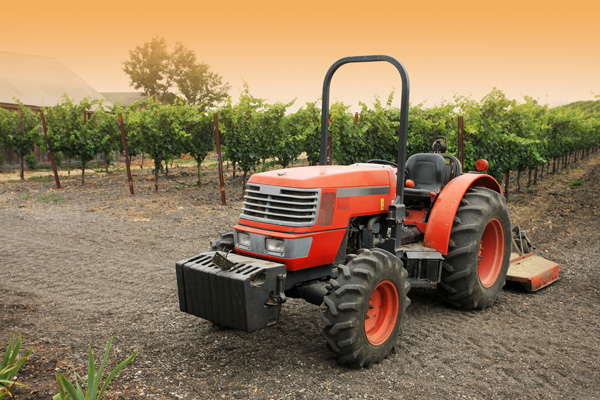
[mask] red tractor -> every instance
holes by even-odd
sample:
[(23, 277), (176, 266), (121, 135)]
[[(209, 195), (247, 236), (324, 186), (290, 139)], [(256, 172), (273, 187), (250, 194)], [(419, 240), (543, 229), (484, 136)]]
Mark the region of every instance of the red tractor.
[[(498, 183), (493, 177), (482, 173), (463, 173), (461, 163), (454, 157), (443, 153), (445, 142), (439, 139), (433, 146), (439, 152), (414, 154), (406, 160), (409, 84), (407, 73), (401, 63), (387, 55), (340, 58), (328, 71), (323, 85), (320, 165), (276, 170), (253, 175), (249, 180), (239, 221), (231, 231), (212, 243), (212, 250), (176, 263), (180, 310), (204, 318), (219, 326), (251, 331), (277, 324), (281, 306), (288, 297), (303, 298), (316, 305), (323, 305), (323, 336), (341, 364), (357, 367), (368, 367), (386, 358), (396, 343), (409, 301), (407, 294), (411, 287), (436, 285), (440, 298), (459, 309), (482, 309), (493, 304), (505, 282), (511, 253), (511, 223), (506, 203)], [(345, 63), (387, 61), (396, 67), (402, 80), (401, 115), (399, 134), (398, 162), (375, 160), (348, 166), (326, 166), (330, 82), (335, 71)]]

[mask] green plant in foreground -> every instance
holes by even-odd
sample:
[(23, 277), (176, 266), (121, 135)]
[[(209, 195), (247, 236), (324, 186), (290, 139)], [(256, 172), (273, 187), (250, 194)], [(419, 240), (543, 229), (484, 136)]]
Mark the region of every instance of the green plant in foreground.
[(122, 362), (109, 374), (100, 390), (99, 389), (105, 365), (107, 360), (113, 337), (111, 337), (106, 347), (103, 360), (98, 371), (95, 370), (94, 359), (90, 345), (89, 347), (89, 357), (87, 383), (85, 394), (82, 388), (84, 384), (84, 380), (79, 374), (75, 373), (75, 385), (71, 382), (62, 374), (58, 374), (56, 377), (59, 393), (54, 396), (52, 400), (100, 400), (108, 385), (121, 369), (128, 365), (136, 356), (138, 352), (137, 350), (128, 358)]
[(0, 367), (0, 399), (4, 398), (7, 393), (12, 397), (12, 390), (15, 385), (24, 386), (19, 382), (13, 381), (13, 379), (22, 365), (31, 354), (33, 350), (32, 346), (23, 357), (17, 359), (21, 344), (21, 337), (19, 334), (19, 338), (15, 344), (14, 339), (14, 334), (10, 341)]
[(583, 181), (581, 180), (577, 180), (572, 182), (569, 184), (571, 187), (577, 186), (581, 186), (583, 185)]

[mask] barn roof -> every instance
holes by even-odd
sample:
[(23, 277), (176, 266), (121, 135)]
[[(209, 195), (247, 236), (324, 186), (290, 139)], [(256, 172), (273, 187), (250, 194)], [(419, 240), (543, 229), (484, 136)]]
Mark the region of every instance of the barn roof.
[(118, 102), (121, 106), (125, 107), (130, 105), (138, 101), (143, 100), (149, 97), (145, 96), (140, 92), (101, 92), (100, 94), (107, 100), (115, 104)]
[(62, 102), (62, 96), (65, 94), (76, 103), (85, 98), (104, 99), (99, 93), (72, 71), (54, 58), (19, 54), (0, 51), (0, 104), (8, 105), (16, 104), (16, 99), (28, 106), (35, 107), (46, 107), (53, 106)]

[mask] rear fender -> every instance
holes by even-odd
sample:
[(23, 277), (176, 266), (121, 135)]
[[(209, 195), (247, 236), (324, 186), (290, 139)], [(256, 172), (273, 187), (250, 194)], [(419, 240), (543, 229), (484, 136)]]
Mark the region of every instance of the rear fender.
[(450, 236), (454, 220), (457, 210), (464, 195), (469, 188), (477, 186), (488, 188), (502, 194), (501, 188), (499, 184), (493, 177), (483, 174), (478, 174), (466, 173), (454, 179), (447, 184), (438, 196), (430, 215), (424, 237), (424, 246), (435, 249), (444, 255), (447, 255)]

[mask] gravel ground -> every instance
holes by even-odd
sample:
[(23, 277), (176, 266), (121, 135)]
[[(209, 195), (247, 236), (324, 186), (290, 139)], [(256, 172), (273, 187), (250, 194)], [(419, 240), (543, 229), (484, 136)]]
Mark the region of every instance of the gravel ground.
[(34, 347), (34, 353), (18, 374), (27, 387), (16, 390), (16, 399), (49, 399), (56, 391), (54, 373), (86, 375), (88, 343), (99, 358), (109, 337), (115, 336), (108, 364), (113, 367), (138, 348), (140, 354), (111, 384), (106, 399), (205, 399), (221, 398), (286, 399), (361, 399), (459, 399), (589, 399), (600, 398), (599, 350), (600, 346), (600, 214), (600, 159), (598, 152), (569, 169), (542, 179), (526, 193), (511, 194), (511, 219), (528, 232), (538, 254), (561, 264), (561, 280), (537, 293), (527, 293), (517, 286), (507, 286), (493, 306), (482, 311), (461, 312), (443, 305), (433, 290), (413, 290), (408, 294), (412, 301), (397, 353), (368, 370), (353, 370), (339, 366), (324, 344), (319, 308), (301, 300), (289, 299), (276, 326), (253, 333), (217, 329), (208, 322), (179, 311), (174, 263), (206, 249), (209, 241), (235, 224), (241, 207), (239, 182), (227, 185), (228, 206), (221, 206), (214, 168), (207, 168), (202, 189), (183, 186), (194, 181), (193, 169), (177, 168), (171, 172), (180, 183), (162, 179), (159, 192), (153, 195), (149, 169), (134, 171), (136, 195), (130, 197), (124, 173), (86, 173), (86, 186), (79, 186), (78, 176), (63, 177), (64, 190), (55, 190), (53, 180), (41, 176), (20, 183), (17, 174), (0, 173), (0, 348), (5, 348), (12, 334), (22, 334), (24, 348)]

